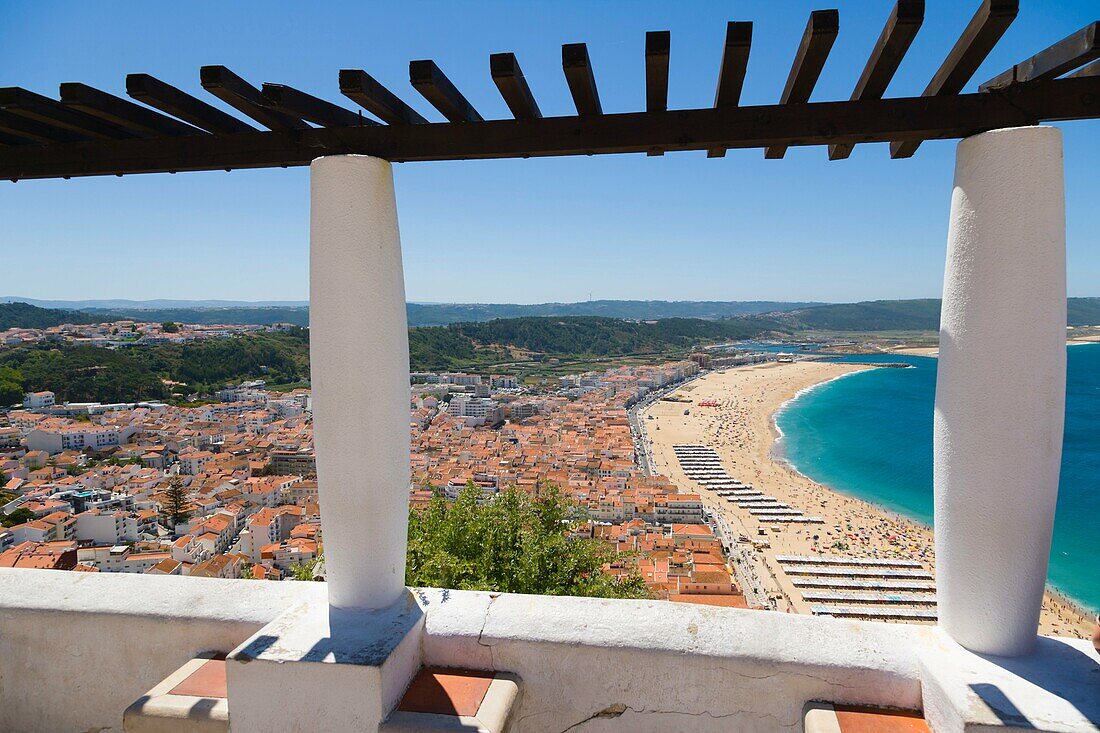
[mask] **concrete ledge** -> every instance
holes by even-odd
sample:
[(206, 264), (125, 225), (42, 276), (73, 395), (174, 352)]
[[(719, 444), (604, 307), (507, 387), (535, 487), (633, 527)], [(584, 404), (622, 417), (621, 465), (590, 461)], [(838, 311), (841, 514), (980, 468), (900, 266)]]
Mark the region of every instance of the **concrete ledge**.
[(515, 673), (524, 680), (524, 692), (514, 728), (521, 731), (602, 730), (653, 730), (712, 731), (717, 723), (731, 730), (775, 731), (800, 726), (804, 703), (813, 699), (889, 707), (921, 707), (916, 649), (927, 642), (930, 629), (650, 601), (627, 601), (422, 590), (417, 594), (427, 613), (424, 664), (442, 666), (476, 666)]
[(113, 573), (76, 573), (61, 571), (2, 568), (0, 572), (0, 608), (6, 611), (77, 612), (93, 614), (156, 616), (163, 620), (224, 622), (259, 625), (267, 624), (290, 605), (327, 598), (327, 587), (324, 583), (258, 582), (179, 576)]
[[(924, 628), (657, 602), (509, 595), (440, 590), (414, 590), (424, 625), (418, 651), (425, 665), (510, 672), (523, 679), (524, 691), (513, 714), (512, 730), (521, 733), (555, 733), (562, 730), (711, 731), (716, 727), (763, 732), (799, 728), (805, 701), (825, 699), (843, 703), (920, 708), (921, 697), (917, 651), (933, 642), (932, 631)], [(73, 731), (121, 727), (124, 708), (199, 651), (234, 649), (290, 606), (324, 603), (324, 583), (221, 581), (165, 576), (86, 575), (56, 571), (0, 570), (0, 699), (0, 730)], [(349, 665), (307, 664), (320, 670), (312, 683), (336, 688), (359, 683), (333, 671)], [(278, 687), (263, 690), (272, 708), (284, 698)]]
[(995, 731), (1041, 731), (1047, 733), (1100, 733), (1100, 659), (1088, 640), (1039, 637), (1034, 653), (1019, 657), (1002, 657), (974, 654), (959, 645), (939, 630), (934, 642), (918, 653), (922, 679), (925, 716), (936, 733), (991, 733)]

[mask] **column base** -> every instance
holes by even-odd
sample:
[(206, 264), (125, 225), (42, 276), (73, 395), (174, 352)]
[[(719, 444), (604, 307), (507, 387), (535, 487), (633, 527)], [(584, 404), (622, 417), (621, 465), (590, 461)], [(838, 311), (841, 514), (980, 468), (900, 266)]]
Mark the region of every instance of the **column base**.
[(1040, 637), (1033, 653), (1017, 657), (1003, 657), (970, 652), (952, 640), (943, 631), (937, 631), (938, 640), (918, 656), (925, 718), (936, 733), (988, 733), (994, 731), (1077, 733), (1100, 730), (1100, 658), (1087, 640)]
[(234, 733), (263, 733), (274, 730), (293, 731), (327, 731), (374, 730), (393, 709), (421, 665), (420, 650), (424, 627), (424, 614), (408, 591), (399, 602), (386, 609), (345, 611), (331, 608), (325, 603), (303, 604), (288, 610), (252, 636), (227, 656), (226, 669), (231, 723)]

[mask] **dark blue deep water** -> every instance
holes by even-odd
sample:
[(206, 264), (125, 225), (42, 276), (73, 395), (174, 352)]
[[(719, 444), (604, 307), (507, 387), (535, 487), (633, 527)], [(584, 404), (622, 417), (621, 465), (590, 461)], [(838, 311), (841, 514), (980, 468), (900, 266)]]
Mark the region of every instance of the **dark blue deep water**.
[[(915, 368), (873, 370), (857, 373), (819, 386), (799, 396), (777, 415), (777, 424), (783, 435), (780, 445), (785, 457), (802, 473), (823, 484), (931, 525), (933, 508), (932, 473), (932, 428), (937, 359), (922, 357), (856, 355), (836, 359), (842, 361), (906, 362)], [(1068, 346), (1067, 403), (1062, 467), (1049, 577), (1049, 582), (1091, 609), (1100, 608), (1100, 344)]]

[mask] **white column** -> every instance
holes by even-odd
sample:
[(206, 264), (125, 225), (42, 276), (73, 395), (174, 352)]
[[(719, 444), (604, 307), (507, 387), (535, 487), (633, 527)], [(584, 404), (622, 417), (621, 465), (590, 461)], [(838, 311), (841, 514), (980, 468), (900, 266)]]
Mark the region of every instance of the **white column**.
[(390, 162), (366, 156), (349, 155), (318, 158), (311, 166), (310, 287), (310, 347), (315, 446), (330, 606), (343, 609), (375, 609), (390, 605), (404, 593), (409, 478), (409, 362), (404, 287), (396, 206)]
[(1035, 643), (1049, 555), (1061, 455), (1065, 397), (1066, 329), (1065, 222), (1061, 131), (1047, 126), (994, 130), (964, 140), (958, 144), (946, 263), (934, 425), (935, 539), (940, 624), (959, 643), (975, 652), (1008, 655), (1025, 654)]

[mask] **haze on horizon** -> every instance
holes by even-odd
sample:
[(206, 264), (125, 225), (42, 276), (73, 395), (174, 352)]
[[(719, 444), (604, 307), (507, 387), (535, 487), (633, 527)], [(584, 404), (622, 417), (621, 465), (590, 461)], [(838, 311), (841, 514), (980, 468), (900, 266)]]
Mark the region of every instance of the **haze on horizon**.
[[(730, 151), (725, 159), (709, 160), (701, 153), (404, 164), (394, 166), (409, 302), (517, 304), (595, 300), (846, 301), (940, 297), (956, 142), (927, 142), (912, 160), (891, 161), (884, 145), (860, 145), (848, 161), (828, 162), (824, 148), (792, 148), (782, 161), (764, 161), (760, 150)], [(201, 64), (223, 63), (252, 82), (283, 82), (351, 107), (335, 88), (338, 68), (365, 68), (430, 120), (440, 117), (407, 82), (407, 61), (432, 57), (487, 119), (505, 117), (506, 109), (487, 72), (490, 52), (515, 51), (546, 115), (572, 114), (572, 105), (560, 66), (561, 43), (587, 41), (605, 111), (637, 110), (644, 100), (644, 31), (672, 31), (669, 106), (674, 109), (711, 105), (726, 20), (753, 20), (756, 29), (743, 98), (744, 105), (776, 102), (809, 12), (822, 3), (638, 3), (627, 12), (612, 3), (527, 2), (521, 15), (489, 1), (458, 6), (427, 2), (371, 7), (371, 24), (389, 29), (368, 44), (347, 20), (363, 10), (350, 0), (326, 4), (326, 12), (303, 14), (293, 6), (244, 3), (221, 6), (217, 25), (193, 7), (115, 2), (111, 7), (72, 2), (65, 7), (14, 0), (0, 10), (0, 27), (20, 27), (0, 44), (1, 85), (17, 84), (53, 96), (59, 81), (81, 81), (124, 97), (125, 73), (146, 71), (194, 92)], [(287, 169), (19, 182), (0, 186), (0, 238), (18, 263), (0, 273), (0, 293), (40, 299), (305, 300), (308, 296), (308, 170)], [(1096, 296), (1100, 273), (1093, 222), (1100, 120), (1065, 124), (1069, 295)], [(1055, 4), (1023, 3), (1018, 20), (975, 75), (967, 90), (1096, 18), (1094, 0), (1074, 0)], [(894, 0), (841, 0), (841, 32), (812, 99), (846, 99)], [(888, 97), (919, 94), (974, 11), (973, 3), (936, 3), (888, 92)], [(293, 37), (301, 55), (270, 44), (278, 37)]]

